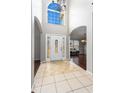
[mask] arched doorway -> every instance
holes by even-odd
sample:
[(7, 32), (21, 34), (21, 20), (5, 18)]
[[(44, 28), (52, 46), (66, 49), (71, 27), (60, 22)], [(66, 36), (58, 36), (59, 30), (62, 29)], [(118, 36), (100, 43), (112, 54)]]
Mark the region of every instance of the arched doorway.
[(81, 67), (86, 70), (87, 68), (86, 64), (87, 60), (86, 61), (87, 55), (86, 51), (87, 47), (86, 49), (87, 44), (86, 41), (87, 41), (86, 34), (87, 27), (85, 26), (80, 26), (76, 28), (72, 30), (72, 31), (70, 35), (70, 57), (73, 61), (73, 62)]
[(35, 15), (34, 20), (34, 75), (36, 75), (36, 73), (40, 65), (40, 61), (41, 51), (40, 53), (41, 47), (41, 36), (42, 30), (41, 25), (39, 20)]

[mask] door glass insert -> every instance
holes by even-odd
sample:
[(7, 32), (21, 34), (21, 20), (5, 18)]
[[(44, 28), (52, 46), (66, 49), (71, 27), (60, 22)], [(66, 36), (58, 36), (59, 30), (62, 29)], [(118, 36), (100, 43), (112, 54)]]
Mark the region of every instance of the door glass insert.
[(58, 40), (55, 40), (55, 54), (58, 55)]
[(63, 46), (62, 50), (63, 58), (65, 55), (65, 38), (63, 38), (63, 41), (62, 48)]
[(47, 58), (50, 58), (50, 37), (47, 37)]

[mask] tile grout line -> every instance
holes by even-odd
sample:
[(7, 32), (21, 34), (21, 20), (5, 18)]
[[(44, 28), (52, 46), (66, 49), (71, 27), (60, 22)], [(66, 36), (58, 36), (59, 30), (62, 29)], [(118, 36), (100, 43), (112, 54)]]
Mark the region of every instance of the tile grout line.
[[(56, 83), (56, 81), (51, 83), (45, 84), (43, 86), (51, 85), (52, 83)], [(63, 81), (57, 81), (57, 83), (60, 83), (66, 80), (61, 80)]]
[(55, 82), (55, 87), (56, 93), (58, 93), (57, 90), (56, 82), (55, 77), (55, 73), (53, 76), (55, 81), (54, 84)]
[[(74, 75), (74, 74), (73, 72), (74, 77), (74, 78), (67, 79), (65, 78), (68, 83), (70, 88), (71, 88), (71, 91), (74, 92), (74, 91), (79, 89), (84, 88), (89, 92), (90, 91), (86, 88), (92, 85), (86, 86), (84, 86), (80, 81), (77, 77), (77, 76)], [(77, 79), (81, 84), (82, 85), (83, 85), (83, 87), (76, 89), (73, 90), (70, 85), (68, 81), (68, 80), (72, 80), (70, 79)], [(64, 76), (65, 77), (65, 73)], [(80, 75), (80, 77), (81, 77), (81, 76)]]
[(40, 91), (40, 93), (41, 93), (43, 85), (43, 81), (45, 76), (44, 77), (45, 73), (45, 72), (47, 64), (46, 63), (45, 68), (43, 72), (43, 77), (41, 86)]
[[(46, 84), (43, 85), (42, 83), (41, 89), (42, 87), (43, 86), (47, 86), (48, 85), (55, 84), (55, 88), (56, 92), (57, 93), (57, 89), (56, 85), (55, 76), (53, 74), (54, 82)], [(45, 76), (45, 72), (46, 68), (44, 71), (44, 78)], [(51, 76), (50, 74), (48, 77)], [(46, 64), (47, 64), (47, 63), (46, 62)]]
[[(39, 86), (35, 87), (37, 86), (35, 85), (36, 83), (35, 81), (34, 83), (34, 89), (33, 90), (37, 88), (40, 88), (40, 92), (41, 92), (42, 84)], [(35, 80), (39, 80), (36, 82), (38, 82), (38, 86), (39, 85), (41, 76), (38, 78), (36, 78), (36, 77), (35, 75), (35, 79), (33, 80), (37, 81)], [(45, 69), (43, 72), (43, 77), (44, 75), (44, 73)], [(41, 70), (40, 69), (39, 67), (38, 71)], [(39, 71), (40, 75), (42, 74), (40, 73)], [(36, 75), (38, 74), (38, 72), (37, 73)], [(42, 82), (43, 84), (43, 79)], [(40, 66), (41, 68), (41, 65)]]
[[(73, 74), (77, 80), (82, 84), (80, 85), (83, 85), (82, 89), (83, 88), (84, 88), (89, 92), (90, 92), (87, 88), (88, 86), (92, 86), (91, 85), (85, 86), (84, 85), (77, 77), (78, 76), (74, 75), (74, 72)], [(81, 77), (81, 76), (80, 75), (80, 77)], [(80, 87), (80, 89), (81, 89), (81, 88)]]
[[(73, 92), (74, 92), (74, 91), (79, 89), (84, 88), (89, 92), (91, 92), (86, 88), (92, 86), (92, 84), (87, 86), (85, 86), (83, 84), (74, 73), (71, 74), (75, 77), (73, 77), (68, 79), (66, 79), (65, 74), (67, 73), (63, 72), (62, 73), (64, 76), (65, 80), (57, 81), (60, 82), (67, 81), (69, 87), (70, 87), (71, 90), (66, 93)], [(70, 83), (69, 85), (69, 81), (67, 80), (71, 80), (72, 79), (77, 79), (81, 84), (82, 85), (83, 85), (83, 87), (76, 89), (72, 89)], [(44, 64), (46, 64), (45, 67), (44, 71), (43, 72), (43, 77), (41, 86), (38, 86), (42, 88), (40, 88), (40, 93), (43, 86), (53, 84), (55, 84), (56, 93), (58, 93), (57, 90), (57, 83), (55, 78), (55, 74), (54, 72), (53, 77), (55, 82), (43, 85), (43, 81), (45, 77), (45, 72), (47, 67), (47, 63)], [(76, 71), (81, 71), (77, 69), (76, 69)], [(50, 74), (49, 76), (51, 76)], [(73, 69), (74, 69), (74, 68), (73, 67)], [(74, 72), (75, 72), (75, 71), (74, 70)], [(70, 73), (70, 72), (69, 71), (69, 73)], [(81, 77), (81, 76), (80, 75), (80, 77)], [(38, 80), (39, 80), (39, 79), (38, 78)]]
[(42, 82), (41, 87), (43, 86), (43, 82), (45, 75), (46, 65), (45, 68), (43, 72), (43, 78)]
[(63, 73), (66, 81), (67, 81), (68, 84), (71, 90), (69, 91), (72, 92), (74, 93), (74, 92), (70, 85), (68, 81), (68, 78), (67, 80), (64, 73)]

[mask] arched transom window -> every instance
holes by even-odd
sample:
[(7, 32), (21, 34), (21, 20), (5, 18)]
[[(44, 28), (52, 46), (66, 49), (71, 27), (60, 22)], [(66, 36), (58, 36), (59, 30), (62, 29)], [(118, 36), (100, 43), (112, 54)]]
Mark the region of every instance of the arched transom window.
[(65, 16), (65, 11), (66, 5), (65, 4), (65, 0), (49, 0), (48, 9), (48, 23), (52, 24), (56, 24), (63, 25), (64, 24)]

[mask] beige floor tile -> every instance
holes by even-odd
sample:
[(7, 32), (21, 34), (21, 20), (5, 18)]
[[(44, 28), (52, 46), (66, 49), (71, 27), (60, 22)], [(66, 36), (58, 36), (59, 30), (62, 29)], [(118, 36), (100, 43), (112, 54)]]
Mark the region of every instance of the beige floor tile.
[(93, 77), (90, 75), (88, 77), (93, 83)]
[(86, 74), (79, 72), (81, 71), (76, 71), (72, 73), (77, 77), (84, 76)]
[(87, 87), (86, 88), (88, 89), (89, 93), (93, 93), (93, 87), (91, 86)]
[(53, 84), (46, 85), (41, 88), (41, 93), (56, 93), (56, 90), (54, 82)]
[(68, 92), (66, 93), (75, 93), (72, 91)]
[(49, 84), (55, 82), (54, 77), (52, 76), (48, 76), (50, 77), (44, 77), (43, 81), (43, 85)]
[(78, 71), (80, 71), (80, 73), (84, 73), (82, 74), (87, 75), (86, 72), (87, 74), (86, 70), (82, 69)]
[(37, 87), (39, 88), (35, 88), (34, 90), (31, 90), (36, 93), (41, 93), (41, 87)]
[(66, 80), (61, 82), (56, 83), (57, 91), (57, 93), (66, 93), (72, 90), (71, 89), (69, 86), (67, 81)]
[(92, 81), (87, 77), (82, 77), (84, 76), (80, 77), (77, 77), (84, 86), (88, 86), (92, 85)]
[(54, 72), (45, 72), (44, 77), (47, 77), (55, 75), (54, 74)]
[(75, 77), (72, 72), (70, 73), (64, 73), (66, 79), (70, 79), (75, 78)]
[(33, 86), (33, 88), (36, 88), (41, 86), (42, 84), (42, 80), (40, 79), (35, 79)]
[(87, 89), (85, 88), (80, 88), (82, 89), (75, 90), (74, 93), (89, 93)]
[[(56, 93), (55, 88), (56, 87), (52, 84), (55, 84), (55, 81), (57, 85), (56, 88), (57, 86), (57, 91), (60, 91), (57, 93), (73, 93), (73, 91), (67, 91), (69, 90), (68, 86), (69, 83), (69, 87), (74, 90), (75, 90), (75, 93), (80, 93), (81, 90), (76, 91), (75, 89), (83, 88), (84, 86), (87, 87), (87, 91), (88, 89), (91, 93), (93, 91), (90, 91), (92, 87), (88, 87), (92, 85), (92, 75), (86, 72), (86, 71), (75, 64), (73, 62), (69, 63), (69, 61), (59, 61), (57, 62), (50, 62), (41, 64), (38, 70), (34, 79), (34, 85), (33, 83), (32, 89), (35, 89), (36, 92), (34, 93), (39, 93), (40, 90), (39, 87), (42, 87), (42, 92), (40, 93)], [(66, 81), (68, 81), (68, 85), (67, 82)], [(83, 93), (82, 91), (81, 93)]]
[(78, 71), (83, 69), (78, 66), (74, 68), (74, 69)]
[(55, 81), (57, 82), (65, 80), (64, 74), (57, 74), (59, 75), (55, 75)]
[(62, 72), (56, 71), (55, 70), (54, 75), (62, 74)]
[(68, 80), (69, 84), (70, 85), (72, 90), (73, 90), (83, 87), (83, 85), (79, 82), (80, 81), (75, 78), (73, 79)]
[(45, 74), (37, 73), (35, 77), (35, 79), (39, 79), (43, 77), (44, 75)]

